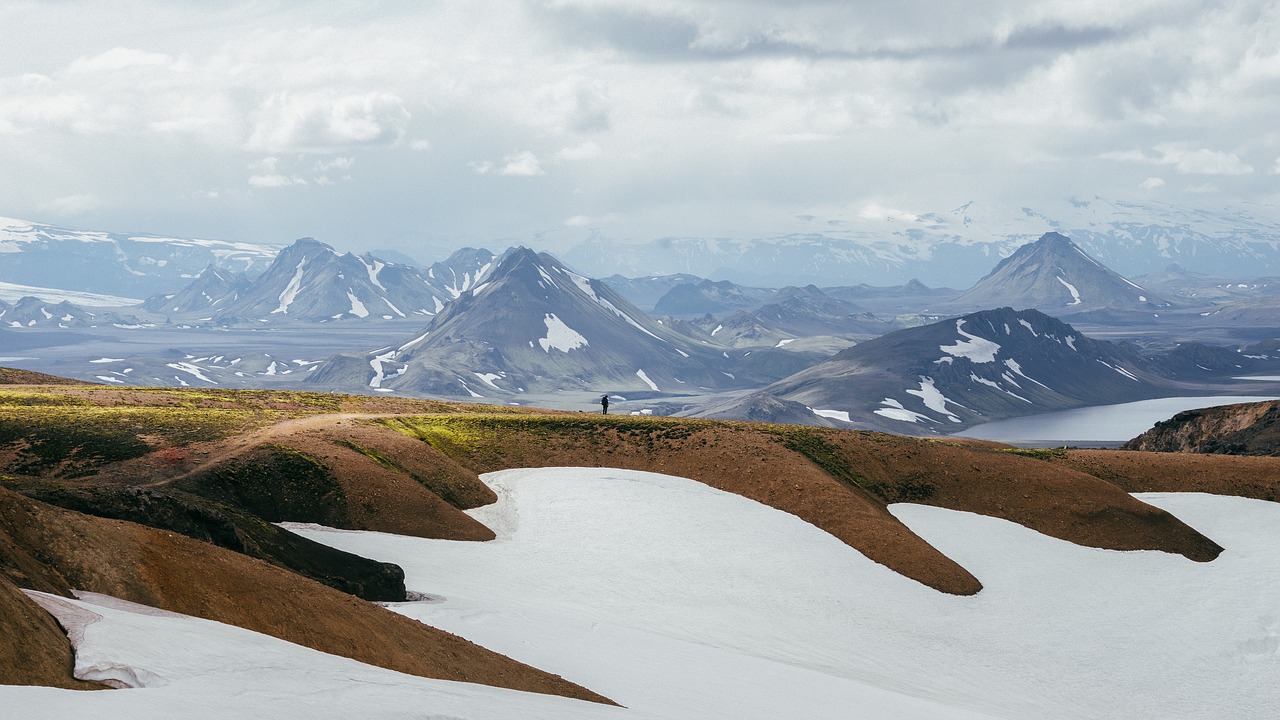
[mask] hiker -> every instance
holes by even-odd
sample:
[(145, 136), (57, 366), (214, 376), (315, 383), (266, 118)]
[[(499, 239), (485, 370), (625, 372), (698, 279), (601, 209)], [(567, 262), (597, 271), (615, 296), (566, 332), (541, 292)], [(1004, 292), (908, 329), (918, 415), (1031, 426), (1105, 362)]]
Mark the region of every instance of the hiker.
[(600, 401), (602, 408), (602, 414), (608, 414), (609, 398), (607, 394), (601, 397)]

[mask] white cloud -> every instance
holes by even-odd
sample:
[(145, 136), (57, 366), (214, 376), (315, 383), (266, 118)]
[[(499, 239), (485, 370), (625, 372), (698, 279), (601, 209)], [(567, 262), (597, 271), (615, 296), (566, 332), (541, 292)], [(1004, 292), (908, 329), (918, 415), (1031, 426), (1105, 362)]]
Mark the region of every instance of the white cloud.
[(95, 56), (83, 56), (76, 59), (69, 65), (68, 70), (71, 74), (112, 73), (131, 68), (163, 66), (170, 65), (173, 61), (170, 55), (123, 47), (118, 47)]
[(1244, 175), (1253, 173), (1254, 169), (1240, 160), (1236, 154), (1214, 151), (1207, 149), (1184, 150), (1176, 146), (1165, 145), (1154, 148), (1163, 155), (1158, 162), (1173, 165), (1178, 172), (1186, 174), (1221, 175)]
[(308, 185), (307, 181), (301, 177), (278, 174), (263, 174), (250, 176), (248, 179), (248, 185), (259, 188), (274, 188), (298, 185)]
[(875, 202), (866, 205), (860, 210), (858, 216), (864, 220), (882, 220), (891, 222), (896, 221), (916, 223), (922, 221), (918, 215), (903, 210), (887, 207)]
[(500, 164), (489, 161), (480, 161), (469, 164), (473, 171), (479, 174), (488, 174), (492, 172), (506, 176), (523, 176), (528, 177), (546, 175), (535, 153), (526, 150), (504, 156)]
[(1139, 187), (1145, 190), (1150, 190), (1164, 186), (1167, 183), (1162, 178), (1156, 177), (1149, 177), (1141, 183)]
[(570, 161), (576, 161), (592, 159), (600, 157), (604, 152), (596, 142), (589, 140), (581, 144), (561, 149), (557, 154), (559, 158)]
[(354, 157), (336, 157), (331, 159), (315, 162), (314, 169), (319, 172), (326, 172), (335, 170), (348, 171), (354, 166)]
[(421, 152), (430, 150), (433, 147), (430, 141), (423, 139), (415, 140), (410, 143), (410, 149), (416, 152)]
[(564, 225), (571, 227), (585, 227), (591, 225), (591, 219), (589, 216), (581, 215), (576, 215), (565, 220)]
[(335, 97), (325, 93), (296, 94), (285, 92), (269, 97), (260, 107), (253, 132), (247, 144), (248, 148), (272, 151), (298, 150), (325, 151), (361, 145), (388, 145), (400, 141), (411, 116), (403, 100), (393, 93), (379, 92)]
[(41, 210), (58, 215), (80, 215), (101, 208), (104, 204), (100, 198), (93, 194), (80, 194), (60, 197), (42, 204)]

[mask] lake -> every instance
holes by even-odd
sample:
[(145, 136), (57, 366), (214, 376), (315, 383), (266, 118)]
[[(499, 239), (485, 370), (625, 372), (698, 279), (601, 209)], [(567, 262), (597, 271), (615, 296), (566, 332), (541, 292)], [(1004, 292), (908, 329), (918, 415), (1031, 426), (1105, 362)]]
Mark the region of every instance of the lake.
[(955, 436), (997, 441), (1020, 446), (1043, 447), (1067, 445), (1089, 447), (1115, 447), (1151, 428), (1156, 422), (1170, 418), (1181, 411), (1222, 405), (1273, 400), (1278, 396), (1205, 396), (1164, 398), (1102, 406), (1094, 406), (1008, 419), (975, 426), (955, 434)]

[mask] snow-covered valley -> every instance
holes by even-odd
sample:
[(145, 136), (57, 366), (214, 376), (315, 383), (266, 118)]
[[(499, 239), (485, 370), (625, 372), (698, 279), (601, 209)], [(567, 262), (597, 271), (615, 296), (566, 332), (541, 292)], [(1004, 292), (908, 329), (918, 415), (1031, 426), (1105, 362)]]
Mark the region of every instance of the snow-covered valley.
[[(424, 598), (394, 609), (603, 693), (626, 709), (399, 675), (207, 621), (131, 611), (90, 595), (77, 604), (102, 618), (84, 625), (77, 663), (143, 688), (87, 694), (41, 688), (0, 687), (0, 704), (20, 717), (173, 717), (726, 718), (1081, 718), (1258, 718), (1280, 706), (1280, 533), (1280, 505), (1252, 500), (1194, 494), (1144, 494), (1140, 499), (1168, 510), (1227, 548), (1217, 560), (1204, 564), (1160, 552), (1119, 552), (1079, 547), (994, 518), (916, 505), (891, 507), (910, 528), (979, 577), (986, 588), (973, 598), (944, 595), (890, 571), (793, 516), (686, 479), (622, 470), (548, 468), (487, 474), (500, 502), (470, 512), (499, 535), (489, 543), (442, 541), (305, 526), (294, 529), (327, 544), (404, 566), (408, 587)], [(68, 624), (73, 624), (65, 605), (52, 608)]]

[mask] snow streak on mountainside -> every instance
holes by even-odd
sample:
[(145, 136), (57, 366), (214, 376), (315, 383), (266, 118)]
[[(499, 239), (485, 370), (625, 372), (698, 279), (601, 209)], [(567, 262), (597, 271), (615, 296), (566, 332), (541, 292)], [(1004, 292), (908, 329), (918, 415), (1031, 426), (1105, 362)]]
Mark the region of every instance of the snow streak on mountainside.
[(572, 390), (678, 392), (744, 387), (762, 378), (729, 370), (731, 360), (722, 348), (698, 343), (651, 319), (602, 282), (574, 273), (550, 255), (521, 248), (508, 252), (481, 284), (461, 293), (423, 331), (395, 345), (362, 356), (346, 355), (331, 358), (309, 381), (339, 388), (367, 388), (459, 397), (503, 397), (521, 393)]
[(130, 297), (145, 297), (184, 285), (211, 264), (219, 268), (239, 272), (259, 272), (270, 263), (280, 248), (273, 245), (179, 238), (150, 235), (76, 230), (0, 217), (0, 280), (19, 284)]

